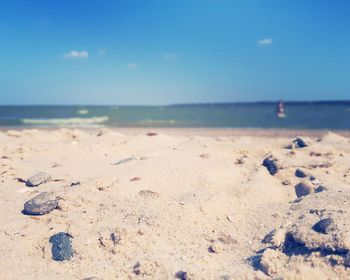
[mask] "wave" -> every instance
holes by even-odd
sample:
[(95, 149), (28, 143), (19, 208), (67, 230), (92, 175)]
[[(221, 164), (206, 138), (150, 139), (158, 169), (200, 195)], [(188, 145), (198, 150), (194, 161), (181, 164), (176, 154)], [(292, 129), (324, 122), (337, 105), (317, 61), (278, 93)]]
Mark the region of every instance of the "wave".
[(78, 109), (78, 114), (84, 115), (89, 113), (89, 110), (83, 109), (79, 110)]
[(145, 120), (140, 120), (139, 123), (142, 124), (148, 124), (146, 125), (153, 124), (160, 124), (158, 125), (165, 124), (175, 124), (176, 122), (177, 121), (172, 119), (170, 120), (161, 120), (147, 119), (143, 119)]
[(102, 117), (80, 118), (52, 118), (48, 119), (30, 118), (21, 119), (21, 123), (31, 125), (48, 126), (66, 126), (83, 127), (98, 126), (108, 121), (110, 117), (106, 116), (100, 116)]

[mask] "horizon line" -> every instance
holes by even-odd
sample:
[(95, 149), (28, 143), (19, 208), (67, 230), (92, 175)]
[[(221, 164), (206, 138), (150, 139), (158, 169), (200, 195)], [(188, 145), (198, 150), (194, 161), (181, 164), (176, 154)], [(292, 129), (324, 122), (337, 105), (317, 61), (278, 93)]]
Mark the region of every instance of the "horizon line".
[(272, 100), (250, 101), (223, 102), (195, 102), (181, 103), (159, 104), (149, 104), (147, 105), (137, 104), (131, 105), (133, 104), (49, 104), (51, 103), (45, 104), (0, 104), (0, 107), (41, 107), (48, 106), (46, 107), (62, 106), (71, 107), (82, 106), (82, 107), (86, 106), (93, 107), (91, 106), (98, 107), (138, 107), (160, 107), (183, 106), (190, 106), (227, 105), (255, 104), (273, 104), (277, 103), (281, 101), (286, 104), (300, 104), (311, 103), (315, 104), (336, 103), (349, 103), (350, 99), (346, 100), (287, 100), (280, 99), (276, 100)]

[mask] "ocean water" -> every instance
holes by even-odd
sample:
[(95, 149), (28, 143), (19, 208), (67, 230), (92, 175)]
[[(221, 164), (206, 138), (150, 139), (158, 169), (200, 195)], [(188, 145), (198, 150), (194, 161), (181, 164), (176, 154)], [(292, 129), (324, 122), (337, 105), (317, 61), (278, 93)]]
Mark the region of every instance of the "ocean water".
[(0, 127), (211, 127), (234, 128), (284, 128), (307, 129), (329, 129), (350, 130), (350, 101), (342, 102), (299, 102), (285, 103), (285, 118), (278, 118), (276, 114), (277, 102), (249, 103), (215, 104), (155, 106), (0, 106)]

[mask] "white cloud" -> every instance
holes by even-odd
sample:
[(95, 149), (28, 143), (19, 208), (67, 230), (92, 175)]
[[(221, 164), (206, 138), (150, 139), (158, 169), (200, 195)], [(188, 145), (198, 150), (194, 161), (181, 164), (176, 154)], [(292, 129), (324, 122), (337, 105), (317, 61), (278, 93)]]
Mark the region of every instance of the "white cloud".
[(84, 51), (76, 51), (74, 50), (64, 55), (65, 58), (87, 58), (89, 57), (89, 53), (88, 52), (83, 50)]
[(163, 58), (166, 59), (176, 59), (178, 57), (176, 53), (167, 53), (163, 55)]
[(259, 46), (260, 45), (271, 45), (273, 41), (272, 40), (271, 38), (265, 38), (263, 39), (262, 39), (257, 42)]
[(98, 52), (99, 55), (103, 55), (107, 54), (107, 49), (99, 49)]
[(132, 69), (136, 68), (136, 64), (134, 63), (128, 63), (127, 66), (128, 69)]

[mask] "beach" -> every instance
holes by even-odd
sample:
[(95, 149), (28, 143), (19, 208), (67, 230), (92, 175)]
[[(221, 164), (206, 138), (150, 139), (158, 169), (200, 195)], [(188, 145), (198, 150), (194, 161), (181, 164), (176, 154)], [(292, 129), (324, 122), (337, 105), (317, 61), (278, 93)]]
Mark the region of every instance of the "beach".
[[(350, 274), (350, 131), (259, 129), (169, 129), (165, 128), (81, 129), (14, 129), (2, 128), (0, 132), (0, 195), (1, 199), (0, 279), (248, 279), (349, 279)], [(72, 255), (61, 261), (53, 259), (53, 235), (63, 232), (71, 245)], [(26, 212), (24, 204), (44, 192), (50, 193), (52, 209), (36, 214)], [(27, 179), (41, 172), (40, 176), (31, 180)]]

